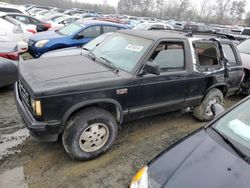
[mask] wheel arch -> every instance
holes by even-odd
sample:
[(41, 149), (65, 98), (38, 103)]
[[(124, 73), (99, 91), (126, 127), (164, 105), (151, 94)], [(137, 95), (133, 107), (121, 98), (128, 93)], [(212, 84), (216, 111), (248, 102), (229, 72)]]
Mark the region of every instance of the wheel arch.
[(67, 122), (72, 116), (80, 111), (89, 107), (99, 107), (104, 109), (108, 111), (112, 114), (113, 114), (119, 124), (121, 124), (123, 120), (123, 111), (121, 106), (118, 101), (117, 101), (113, 99), (108, 99), (108, 98), (106, 99), (96, 99), (88, 101), (81, 102), (74, 105), (69, 109), (67, 111), (64, 115), (62, 120), (63, 130), (65, 127)]
[(218, 89), (222, 92), (224, 97), (226, 96), (228, 89), (229, 86), (226, 84), (215, 84), (211, 86), (206, 90), (206, 93), (205, 91), (204, 95), (203, 99), (207, 94), (207, 93), (213, 89)]

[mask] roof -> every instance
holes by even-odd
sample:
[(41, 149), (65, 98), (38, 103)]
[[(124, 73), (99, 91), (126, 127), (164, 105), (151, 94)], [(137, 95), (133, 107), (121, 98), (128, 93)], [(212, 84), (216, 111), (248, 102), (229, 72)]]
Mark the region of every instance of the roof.
[(184, 36), (186, 35), (182, 32), (172, 31), (165, 31), (147, 30), (120, 30), (122, 31), (117, 31), (126, 34), (132, 35), (149, 39), (154, 40), (158, 40), (164, 38), (182, 39), (186, 39), (190, 37)]
[(96, 25), (107, 25), (120, 27), (125, 28), (129, 28), (127, 25), (119, 24), (112, 22), (102, 21), (94, 20), (80, 19), (75, 22), (77, 22), (81, 23), (87, 26)]
[(179, 31), (171, 30), (158, 30), (160, 31), (152, 30), (120, 30), (122, 31), (118, 31), (118, 32), (126, 34), (133, 35), (139, 37), (141, 37), (153, 40), (166, 39), (193, 39), (209, 39), (214, 38), (220, 40), (220, 41), (225, 40), (230, 40), (230, 35), (217, 34), (201, 33), (194, 33), (193, 36), (187, 36), (188, 33)]

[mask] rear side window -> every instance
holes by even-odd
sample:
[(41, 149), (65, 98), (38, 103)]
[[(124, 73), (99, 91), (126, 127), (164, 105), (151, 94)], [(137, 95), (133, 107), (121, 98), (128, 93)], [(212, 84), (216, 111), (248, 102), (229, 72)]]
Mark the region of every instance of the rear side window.
[(30, 21), (28, 17), (20, 16), (14, 16), (14, 18), (26, 24), (30, 24)]
[(167, 72), (184, 70), (185, 66), (184, 53), (184, 46), (182, 42), (163, 42), (159, 44), (154, 51), (149, 61), (151, 61), (159, 65), (161, 72)]
[(164, 25), (157, 25), (157, 29), (160, 30), (165, 30), (165, 29)]
[(103, 33), (114, 32), (115, 32), (119, 29), (117, 27), (109, 26), (103, 26)]
[(100, 26), (91, 26), (93, 27), (86, 28), (83, 32), (84, 37), (87, 38), (95, 38), (101, 34), (101, 31)]
[(219, 64), (218, 56), (217, 51), (217, 49), (213, 43), (207, 42), (195, 42), (194, 45), (195, 50), (200, 67), (201, 66), (218, 66)]
[(232, 65), (237, 63), (235, 55), (233, 50), (231, 46), (232, 45), (226, 44), (222, 44), (223, 51), (226, 57), (230, 64), (232, 64)]

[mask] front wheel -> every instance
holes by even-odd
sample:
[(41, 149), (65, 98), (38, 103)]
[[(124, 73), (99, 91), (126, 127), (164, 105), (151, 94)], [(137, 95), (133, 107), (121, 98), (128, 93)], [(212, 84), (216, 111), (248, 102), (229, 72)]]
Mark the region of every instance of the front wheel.
[(89, 108), (82, 111), (73, 116), (68, 122), (64, 131), (62, 139), (64, 148), (69, 155), (73, 158), (80, 160), (88, 160), (96, 157), (108, 150), (114, 142), (116, 138), (118, 129), (116, 121), (113, 115), (107, 111), (100, 108), (96, 108), (92, 107), (94, 108)]
[(195, 107), (193, 113), (194, 117), (201, 121), (209, 121), (213, 119), (214, 117), (214, 115), (211, 109), (211, 106), (216, 103), (221, 104), (222, 104), (224, 99), (223, 98), (223, 94), (219, 89), (213, 88), (215, 89), (210, 90), (206, 95), (202, 101), (202, 102), (199, 106)]

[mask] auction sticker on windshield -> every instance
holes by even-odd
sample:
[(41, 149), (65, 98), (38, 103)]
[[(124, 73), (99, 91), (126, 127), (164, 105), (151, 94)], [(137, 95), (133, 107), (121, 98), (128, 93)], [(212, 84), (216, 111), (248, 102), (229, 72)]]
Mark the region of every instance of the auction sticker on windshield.
[(132, 44), (128, 44), (125, 49), (128, 50), (134, 51), (137, 52), (141, 52), (143, 48), (143, 46), (134, 45)]

